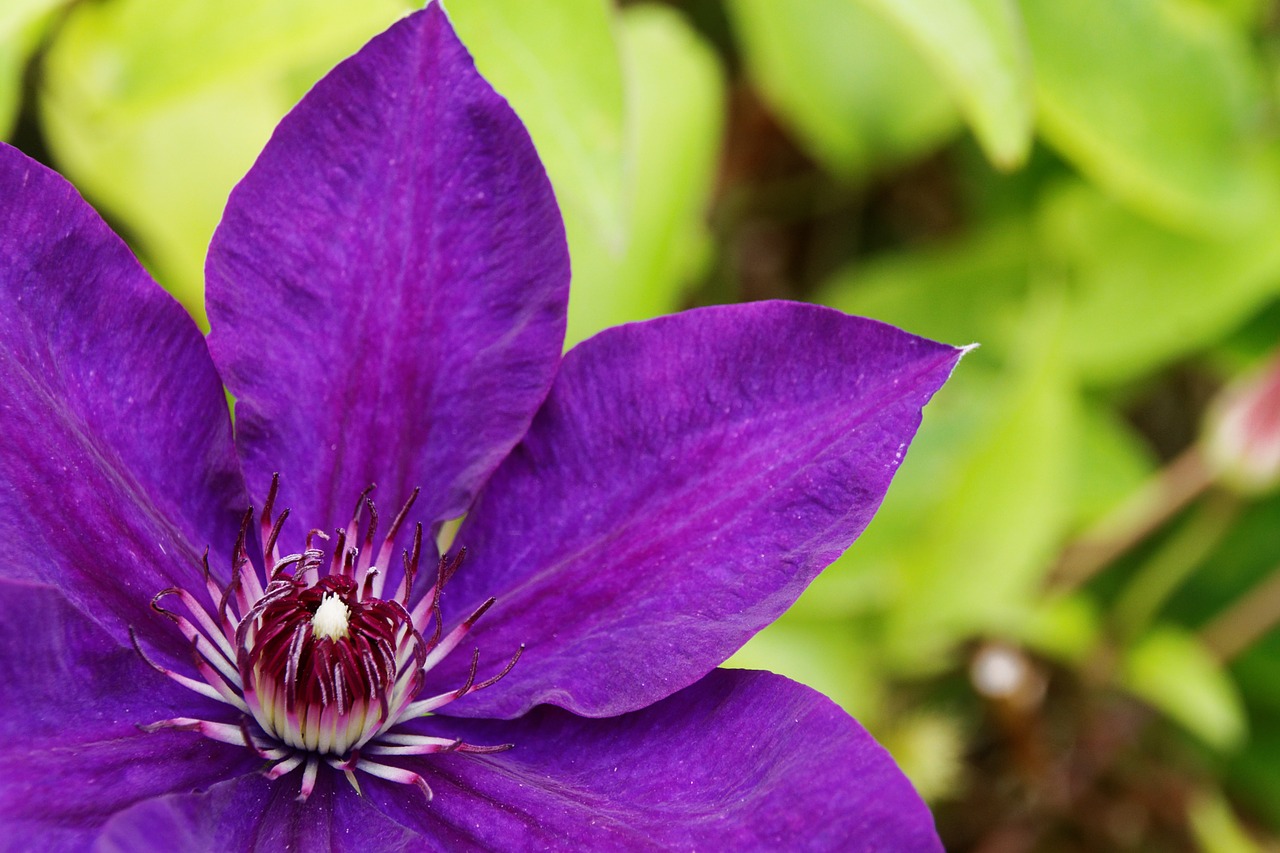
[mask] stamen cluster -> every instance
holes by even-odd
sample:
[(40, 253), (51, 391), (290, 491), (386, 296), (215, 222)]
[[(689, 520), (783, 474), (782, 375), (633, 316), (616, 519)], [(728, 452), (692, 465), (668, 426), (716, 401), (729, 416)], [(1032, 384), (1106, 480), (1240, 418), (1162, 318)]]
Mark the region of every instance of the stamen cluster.
[[(515, 666), (520, 650), (498, 674), (477, 684), (478, 649), (474, 651), (466, 684), (455, 690), (418, 700), (427, 672), (453, 651), (494, 600), (490, 599), (446, 634), (439, 604), (442, 588), (463, 561), (465, 551), (439, 561), (433, 586), (410, 606), (422, 552), (423, 525), (416, 524), (411, 547), (401, 552), (402, 569), (393, 596), (382, 598), (396, 538), (419, 492), (414, 491), (373, 556), (379, 516), (367, 490), (359, 498), (350, 526), (336, 530), (331, 556), (315, 544), (329, 537), (312, 529), (301, 552), (280, 556), (277, 542), (289, 510), (271, 516), (280, 483), (274, 478), (260, 521), (266, 572), (260, 571), (247, 554), (252, 511), (246, 514), (234, 554), (230, 581), (219, 585), (204, 558), (204, 597), (176, 587), (160, 591), (151, 602), (154, 609), (172, 620), (191, 645), (198, 680), (153, 662), (133, 639), (138, 652), (151, 666), (194, 692), (240, 711), (238, 723), (181, 717), (145, 725), (148, 732), (168, 728), (194, 731), (208, 738), (248, 747), (270, 762), (266, 775), (274, 779), (302, 766), (300, 800), (311, 795), (322, 763), (343, 771), (358, 792), (356, 769), (390, 781), (417, 785), (430, 798), (431, 790), (420, 774), (387, 762), (388, 758), (444, 752), (487, 753), (507, 749), (512, 745), (480, 746), (449, 739), (390, 731), (405, 721), (429, 715), (450, 702), (493, 684)], [(161, 607), (162, 599), (176, 595), (186, 615)], [(362, 531), (362, 514), (367, 508), (369, 521)]]
[[(261, 618), (249, 622), (244, 645), (253, 688), (246, 696), (256, 701), (249, 708), (266, 731), (292, 747), (328, 754), (342, 754), (361, 744), (389, 718), (389, 699), (397, 674), (397, 648), (400, 643), (411, 649), (418, 665), (425, 656), (424, 647), (399, 601), (359, 600), (353, 579), (341, 575), (321, 577), (313, 586), (298, 578), (284, 579), (260, 601)], [(320, 607), (332, 608), (336, 602), (347, 610), (345, 636), (334, 638), (316, 630)]]

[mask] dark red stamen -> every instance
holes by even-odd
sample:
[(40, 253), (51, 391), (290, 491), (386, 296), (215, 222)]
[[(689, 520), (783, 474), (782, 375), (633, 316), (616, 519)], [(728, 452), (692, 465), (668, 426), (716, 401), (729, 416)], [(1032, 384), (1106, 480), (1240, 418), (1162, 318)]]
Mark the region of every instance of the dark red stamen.
[[(301, 553), (279, 556), (278, 543), (289, 509), (272, 518), (280, 485), (278, 475), (273, 477), (260, 523), (263, 545), (262, 563), (248, 554), (252, 510), (243, 517), (232, 554), (231, 573), (223, 586), (215, 582), (209, 569), (207, 548), (200, 564), (207, 593), (198, 597), (175, 587), (162, 590), (150, 601), (153, 611), (175, 623), (189, 642), (198, 680), (168, 669), (146, 656), (132, 627), (129, 639), (148, 666), (207, 698), (232, 706), (243, 715), (234, 723), (178, 717), (145, 728), (189, 730), (225, 743), (242, 744), (272, 763), (267, 773), (274, 780), (302, 767), (301, 798), (311, 794), (320, 763), (343, 770), (355, 786), (357, 770), (394, 782), (417, 785), (429, 797), (431, 790), (421, 775), (384, 761), (397, 755), (457, 752), (475, 754), (499, 753), (512, 745), (480, 746), (394, 731), (400, 723), (430, 714), (450, 701), (491, 685), (509, 673), (523, 653), (523, 645), (498, 674), (477, 684), (479, 650), (474, 653), (464, 686), (427, 699), (416, 698), (426, 682), (426, 672), (454, 649), (495, 601), (489, 599), (446, 634), (442, 614), (442, 589), (463, 563), (466, 549), (438, 558), (434, 587), (413, 607), (408, 606), (421, 569), (424, 526), (415, 522), (411, 546), (401, 553), (403, 572), (394, 596), (382, 598), (394, 544), (420, 491), (416, 489), (391, 523), (377, 555), (373, 552), (380, 517), (367, 488), (356, 502), (350, 527), (336, 529), (331, 557), (320, 547), (330, 538), (319, 529), (308, 532)], [(189, 616), (165, 608), (161, 599), (176, 594)], [(362, 531), (360, 518), (368, 508), (368, 523)]]

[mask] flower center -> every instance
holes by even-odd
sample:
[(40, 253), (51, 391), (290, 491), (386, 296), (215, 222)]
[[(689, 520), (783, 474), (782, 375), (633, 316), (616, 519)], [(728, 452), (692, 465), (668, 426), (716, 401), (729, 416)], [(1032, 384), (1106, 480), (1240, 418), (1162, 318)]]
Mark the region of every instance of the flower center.
[[(312, 793), (321, 764), (343, 771), (358, 792), (355, 771), (418, 786), (430, 798), (430, 789), (420, 773), (396, 764), (396, 759), (442, 752), (485, 753), (507, 749), (512, 745), (478, 746), (457, 740), (391, 731), (401, 723), (430, 715), (446, 704), (495, 683), (513, 668), (523, 648), (494, 676), (477, 684), (479, 650), (473, 652), (470, 673), (462, 688), (419, 699), (426, 673), (452, 651), (495, 600), (491, 599), (446, 633), (439, 604), (442, 586), (460, 566), (466, 550), (439, 562), (433, 586), (420, 596), (412, 595), (421, 557), (423, 528), (419, 523), (395, 573), (388, 570), (396, 538), (417, 495), (416, 489), (373, 556), (378, 517), (368, 489), (361, 495), (350, 526), (336, 530), (331, 557), (312, 544), (329, 537), (313, 529), (301, 552), (281, 557), (277, 544), (288, 509), (273, 518), (272, 509), (279, 486), (275, 477), (261, 518), (265, 571), (260, 571), (246, 552), (252, 512), (247, 515), (235, 550), (231, 582), (219, 587), (205, 563), (205, 590), (166, 589), (153, 598), (152, 608), (174, 621), (191, 646), (199, 681), (156, 664), (143, 651), (131, 629), (135, 647), (146, 663), (194, 692), (240, 711), (238, 722), (180, 717), (144, 726), (149, 731), (170, 728), (195, 731), (212, 739), (248, 747), (270, 762), (267, 775), (274, 779), (302, 767), (301, 799)], [(187, 616), (164, 609), (159, 602), (168, 595), (177, 596)], [(388, 579), (395, 580), (394, 594), (383, 597)], [(370, 522), (362, 526), (362, 511), (367, 508)]]
[(388, 699), (400, 671), (396, 659), (401, 645), (412, 646), (423, 641), (411, 628), (407, 612), (379, 599), (359, 600), (352, 578), (329, 575), (308, 586), (305, 580), (294, 578), (267, 605), (244, 635), (255, 701), (248, 706), (262, 729), (292, 747), (341, 756), (367, 741), (388, 719)]

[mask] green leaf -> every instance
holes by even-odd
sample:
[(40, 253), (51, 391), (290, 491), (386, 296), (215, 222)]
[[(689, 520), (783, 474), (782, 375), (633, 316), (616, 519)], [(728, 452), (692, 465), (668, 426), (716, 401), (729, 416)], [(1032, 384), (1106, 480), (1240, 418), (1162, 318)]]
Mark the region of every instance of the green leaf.
[(1159, 710), (1213, 747), (1226, 750), (1239, 745), (1246, 735), (1246, 720), (1241, 698), (1235, 684), (1212, 656), (1193, 636), (1178, 628), (1164, 626), (1154, 630), (1125, 652), (1121, 676), (1122, 684), (1130, 691)]
[(1274, 170), (1260, 159), (1260, 120), (1266, 109), (1258, 70), (1247, 40), (1207, 7), (1182, 0), (1071, 0), (1020, 0), (1033, 53), (1040, 129), (1046, 140), (1095, 181), (1151, 218), (1181, 229), (1228, 234), (1275, 207)]
[(451, 0), (448, 7), (453, 23), (486, 79), (506, 97), (527, 127), (553, 183), (566, 224), (577, 273), (577, 256), (596, 246), (620, 249), (626, 241), (624, 177), (623, 172), (626, 125), (623, 78), (612, 5), (606, 0), (567, 0), (553, 4), (531, 4), (523, 0)]
[[(1242, 690), (1249, 713), (1249, 748), (1237, 751), (1228, 760), (1228, 776), (1232, 789), (1245, 794), (1244, 800), (1253, 812), (1258, 813), (1274, 826), (1280, 826), (1280, 633), (1273, 631), (1244, 653), (1233, 664), (1231, 670)], [(1256, 562), (1275, 563), (1274, 555), (1263, 556), (1255, 545), (1251, 555)], [(1276, 511), (1272, 506), (1269, 531), (1274, 542)], [(1260, 543), (1266, 538), (1264, 533), (1258, 530), (1259, 535), (1251, 538)], [(1241, 586), (1238, 582), (1231, 585), (1237, 588)]]
[(957, 715), (917, 710), (894, 718), (874, 731), (875, 737), (892, 755), (897, 764), (926, 802), (955, 798), (963, 789), (966, 766), (967, 738)]
[[(1251, 592), (1255, 594), (1258, 587), (1276, 569), (1275, 533), (1280, 527), (1280, 494), (1273, 493), (1242, 504), (1227, 533), (1204, 563), (1204, 570), (1193, 573), (1169, 601), (1165, 609), (1171, 620), (1188, 625), (1206, 625)], [(1253, 703), (1264, 700), (1280, 721), (1280, 632), (1264, 637), (1234, 661), (1233, 668)]]
[(1267, 822), (1272, 828), (1280, 826), (1280, 730), (1275, 729), (1270, 719), (1254, 717), (1247, 749), (1239, 750), (1231, 756), (1227, 776), (1232, 790), (1237, 793), (1237, 797), (1259, 820)]
[(28, 57), (54, 8), (66, 0), (7, 0), (0, 8), (0, 139), (7, 138), (11, 132), (21, 102), (23, 75)]
[(1009, 221), (947, 244), (884, 256), (855, 265), (834, 275), (817, 293), (814, 300), (849, 313), (876, 318), (919, 334), (960, 345), (978, 341), (982, 347), (968, 358), (986, 361), (1005, 357), (1016, 338), (1018, 325), (1023, 318), (1030, 261), (1028, 230), (1019, 223)]
[(705, 221), (716, 174), (725, 119), (725, 91), (722, 70), (715, 52), (676, 11), (657, 5), (635, 5), (623, 10), (621, 34), (628, 101), (628, 156), (623, 168), (627, 176), (628, 240), (624, 253), (612, 255), (608, 264), (574, 281), (578, 288), (571, 301), (568, 339), (576, 341), (608, 326), (678, 309), (684, 288), (707, 265), (711, 244)]
[(1090, 655), (1095, 652), (1102, 632), (1101, 618), (1092, 599), (1079, 593), (1064, 596), (1044, 598), (1030, 604), (1021, 624), (1016, 627), (1014, 635), (1018, 641), (1039, 653), (1060, 661), (1084, 667)]
[(1197, 0), (1202, 4), (1214, 10), (1237, 26), (1247, 31), (1257, 29), (1262, 26), (1271, 10), (1271, 3), (1267, 0)]
[(1086, 403), (1081, 410), (1074, 518), (1075, 524), (1081, 529), (1098, 521), (1128, 498), (1154, 474), (1157, 466), (1152, 448), (1131, 427), (1109, 408), (1096, 404)]
[(1060, 302), (1040, 292), (1029, 303), (1012, 369), (1003, 375), (993, 394), (989, 386), (968, 389), (963, 365), (941, 397), (968, 392), (985, 425), (972, 435), (972, 442), (928, 485), (933, 499), (920, 509), (913, 533), (898, 540), (899, 604), (888, 614), (888, 651), (901, 670), (931, 670), (945, 664), (947, 651), (959, 640), (977, 633), (1018, 633), (1069, 518), (1073, 488), (1076, 411), (1076, 393), (1060, 356), (1063, 334)]
[(1014, 169), (1025, 161), (1031, 145), (1034, 110), (1030, 66), (1025, 37), (1015, 6), (1007, 0), (855, 0), (883, 15), (921, 49), (953, 94), (972, 129), (992, 162), (1003, 169)]
[(1230, 804), (1220, 791), (1198, 793), (1192, 797), (1188, 806), (1188, 816), (1192, 833), (1202, 853), (1262, 853), (1262, 847), (1253, 840), (1232, 809)]
[(1247, 319), (1260, 305), (1280, 291), (1280, 242), (1275, 239), (1275, 223), (1261, 222), (1228, 238), (1215, 240), (1183, 236), (1138, 217), (1084, 184), (1071, 184), (1050, 197), (1041, 209), (1039, 234), (1045, 261), (1071, 284), (1069, 354), (1083, 378), (1094, 383), (1115, 383), (1138, 377), (1166, 363), (1208, 345)]
[(852, 180), (926, 153), (952, 134), (959, 121), (952, 99), (921, 52), (908, 39), (876, 13), (851, 0), (811, 0), (805, 3), (780, 3), (775, 0), (735, 0), (727, 5), (751, 79), (780, 117), (794, 128), (803, 146), (831, 172)]
[(868, 645), (858, 634), (858, 626), (849, 620), (808, 620), (785, 616), (753, 637), (725, 663), (730, 667), (768, 670), (786, 675), (823, 693), (866, 724), (876, 716), (882, 704), (885, 682), (874, 661), (866, 652)]
[(569, 345), (609, 326), (677, 309), (683, 287), (699, 270), (710, 245), (703, 222), (710, 195), (723, 125), (723, 81), (715, 54), (676, 11), (656, 6), (630, 6), (617, 18), (607, 0), (582, 0), (536, 5), (520, 0), (453, 0), (448, 8), (482, 72), (508, 98), (529, 129), (556, 190), (566, 225), (574, 272), (567, 339)]
[(217, 3), (174, 3), (169, 0), (121, 0), (111, 3), (77, 3), (46, 58), (41, 105), (51, 148), (61, 170), (94, 201), (119, 219), (161, 281), (199, 318), (203, 318), (203, 261), (207, 245), (232, 186), (248, 169), (280, 118), (324, 72), (410, 8), (409, 0), (373, 0), (355, 5), (344, 0), (223, 0)]

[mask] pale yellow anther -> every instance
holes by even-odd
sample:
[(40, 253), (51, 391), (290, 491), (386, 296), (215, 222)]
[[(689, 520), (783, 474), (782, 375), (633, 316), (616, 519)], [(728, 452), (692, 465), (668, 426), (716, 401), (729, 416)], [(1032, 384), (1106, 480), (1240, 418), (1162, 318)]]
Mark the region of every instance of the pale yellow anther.
[(324, 596), (312, 619), (312, 625), (314, 636), (319, 639), (341, 640), (348, 636), (348, 631), (350, 611), (347, 605), (335, 594), (330, 593)]

